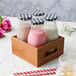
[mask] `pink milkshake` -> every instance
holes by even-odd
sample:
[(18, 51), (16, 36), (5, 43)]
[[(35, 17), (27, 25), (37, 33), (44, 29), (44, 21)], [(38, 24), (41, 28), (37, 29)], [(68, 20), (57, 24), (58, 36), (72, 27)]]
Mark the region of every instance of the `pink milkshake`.
[(32, 29), (29, 34), (28, 37), (28, 44), (29, 44), (36, 47), (42, 46), (41, 45), (46, 43), (47, 40), (46, 35), (44, 31), (40, 29)]

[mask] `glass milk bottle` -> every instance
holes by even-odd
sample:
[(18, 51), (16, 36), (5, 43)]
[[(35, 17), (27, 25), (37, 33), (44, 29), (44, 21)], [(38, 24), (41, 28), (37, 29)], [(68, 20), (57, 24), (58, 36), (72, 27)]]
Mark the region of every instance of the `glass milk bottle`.
[(32, 21), (32, 26), (28, 36), (28, 44), (29, 44), (35, 47), (38, 47), (46, 43), (47, 39), (46, 34), (43, 30), (42, 28), (43, 26), (44, 21), (42, 19), (38, 18), (34, 18), (30, 21)]
[(27, 41), (29, 30), (30, 32), (31, 26), (31, 20), (32, 16), (28, 14), (21, 14), (19, 18), (19, 25), (17, 33), (17, 38), (18, 38), (24, 41)]
[(53, 17), (55, 15), (50, 14), (46, 14), (48, 15), (45, 17), (44, 29), (46, 33), (48, 40), (48, 41), (52, 41), (57, 39), (59, 35), (58, 34), (58, 30), (56, 24), (56, 22)]
[(43, 18), (45, 13), (44, 14), (43, 10), (37, 9), (33, 11), (32, 16), (34, 18)]

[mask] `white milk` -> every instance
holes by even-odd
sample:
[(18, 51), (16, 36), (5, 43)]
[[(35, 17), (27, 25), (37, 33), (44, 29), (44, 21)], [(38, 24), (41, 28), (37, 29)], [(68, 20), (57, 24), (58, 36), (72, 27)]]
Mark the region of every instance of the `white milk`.
[(44, 25), (44, 29), (46, 33), (48, 40), (49, 41), (56, 40), (58, 37), (58, 31), (56, 26), (56, 22), (54, 21), (45, 21)]
[(28, 34), (30, 30), (31, 26), (31, 21), (29, 20), (25, 21), (21, 20), (19, 20), (19, 25), (17, 33), (17, 38), (18, 38), (24, 41), (27, 41)]

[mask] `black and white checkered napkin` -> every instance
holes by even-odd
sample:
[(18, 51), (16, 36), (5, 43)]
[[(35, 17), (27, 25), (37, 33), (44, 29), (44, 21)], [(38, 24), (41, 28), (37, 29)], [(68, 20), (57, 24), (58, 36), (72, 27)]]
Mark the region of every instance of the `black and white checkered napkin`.
[(46, 14), (44, 18), (46, 19), (44, 20), (51, 21), (58, 19), (57, 18), (57, 16), (53, 14)]
[(31, 22), (33, 25), (37, 25), (44, 24), (44, 20), (41, 18), (33, 18), (31, 21)]
[(38, 9), (34, 10), (32, 14), (35, 16), (43, 16), (45, 13), (41, 10), (36, 10)]
[(21, 20), (27, 20), (32, 19), (32, 15), (28, 14), (20, 14), (18, 18)]

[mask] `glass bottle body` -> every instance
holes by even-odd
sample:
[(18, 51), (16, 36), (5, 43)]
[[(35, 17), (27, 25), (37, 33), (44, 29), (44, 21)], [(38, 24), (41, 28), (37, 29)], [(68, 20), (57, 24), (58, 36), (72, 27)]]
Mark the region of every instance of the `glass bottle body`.
[(56, 24), (56, 22), (54, 21), (45, 21), (44, 28), (45, 31), (47, 35), (48, 41), (56, 40), (58, 37), (58, 30)]
[(24, 41), (27, 41), (29, 30), (30, 32), (31, 26), (31, 21), (29, 20), (25, 21), (21, 20), (19, 20), (19, 25), (17, 33), (17, 38), (18, 38)]

